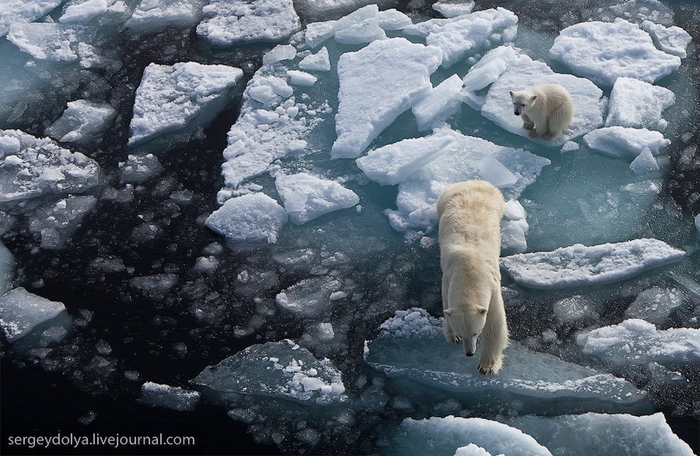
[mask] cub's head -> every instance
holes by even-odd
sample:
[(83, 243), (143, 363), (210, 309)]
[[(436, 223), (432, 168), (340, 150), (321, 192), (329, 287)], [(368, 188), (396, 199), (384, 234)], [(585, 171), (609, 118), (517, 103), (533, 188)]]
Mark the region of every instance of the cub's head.
[(488, 307), (476, 307), (468, 309), (451, 308), (444, 310), (444, 316), (447, 320), (455, 335), (461, 340), (466, 356), (474, 356), (476, 349), (477, 340), (485, 325)]
[(528, 91), (515, 91), (517, 92), (510, 91), (510, 95), (512, 100), (514, 110), (514, 114), (517, 116), (527, 112), (534, 102), (538, 96), (527, 92)]

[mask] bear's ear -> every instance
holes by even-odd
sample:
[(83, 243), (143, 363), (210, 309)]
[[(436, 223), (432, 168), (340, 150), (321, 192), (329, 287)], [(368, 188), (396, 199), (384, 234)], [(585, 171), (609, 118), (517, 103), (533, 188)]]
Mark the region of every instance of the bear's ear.
[(514, 96), (514, 92), (513, 91), (509, 91), (511, 98)]
[(443, 312), (445, 316), (451, 316), (453, 312), (453, 309), (449, 308), (450, 309), (445, 309)]
[(533, 102), (537, 99), (538, 95), (533, 95), (531, 98), (531, 102)]
[(487, 313), (488, 309), (484, 307), (480, 307), (478, 311), (481, 315), (485, 315)]

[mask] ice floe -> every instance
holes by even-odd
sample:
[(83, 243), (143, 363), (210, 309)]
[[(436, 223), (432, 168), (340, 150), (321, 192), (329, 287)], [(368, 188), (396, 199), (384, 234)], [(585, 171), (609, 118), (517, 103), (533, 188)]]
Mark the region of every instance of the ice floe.
[(84, 144), (96, 141), (96, 140), (110, 122), (115, 118), (117, 113), (112, 106), (106, 103), (96, 103), (85, 100), (75, 100), (67, 103), (67, 107), (59, 119), (46, 129), (45, 134), (61, 142), (66, 142), (80, 144)]
[(662, 133), (644, 128), (635, 128), (616, 126), (611, 126), (598, 129), (586, 134), (583, 139), (588, 147), (596, 151), (615, 158), (634, 159), (645, 150), (649, 150), (652, 155), (659, 155), (662, 150), (670, 144), (670, 140), (666, 139)]
[(546, 252), (523, 253), (501, 258), (501, 265), (518, 284), (528, 287), (544, 289), (585, 286), (615, 282), (634, 276), (650, 269), (680, 261), (685, 256), (685, 252), (672, 247), (660, 240), (643, 238), (624, 242), (587, 246), (579, 244)]
[(141, 387), (140, 402), (153, 406), (167, 408), (179, 411), (191, 411), (195, 409), (200, 400), (200, 393), (180, 387), (175, 387), (168, 385), (151, 382), (145, 382)]
[(663, 111), (675, 103), (675, 96), (673, 92), (665, 88), (632, 78), (626, 77), (619, 77), (615, 82), (611, 92), (605, 126), (617, 126), (664, 131), (668, 123), (662, 116)]
[(359, 203), (359, 198), (353, 191), (343, 187), (340, 183), (330, 180), (320, 178), (307, 173), (289, 174), (282, 174), (277, 176), (275, 182), (276, 187), (291, 221), (297, 224), (302, 224), (328, 213), (338, 210), (352, 207)]
[(626, 381), (594, 370), (590, 368), (563, 361), (552, 355), (531, 351), (513, 340), (506, 350), (503, 371), (497, 376), (483, 376), (477, 371), (475, 358), (467, 358), (459, 346), (447, 342), (443, 336), (440, 319), (431, 316), (423, 309), (413, 308), (408, 310), (400, 311), (381, 325), (378, 337), (366, 343), (365, 362), (388, 377), (405, 397), (417, 402), (428, 401), (436, 405), (445, 397), (468, 401), (470, 407), (488, 409), (491, 413), (509, 408), (524, 407), (532, 413), (540, 407), (550, 410), (607, 411), (625, 410), (638, 412), (649, 409), (649, 403), (644, 394)]
[(59, 302), (55, 302), (36, 295), (27, 291), (23, 287), (19, 287), (9, 291), (0, 297), (0, 325), (8, 342), (14, 342), (30, 333), (35, 327), (58, 316), (61, 312), (65, 311), (65, 307), (63, 303)]
[(101, 60), (91, 43), (96, 33), (96, 28), (79, 25), (52, 23), (12, 23), (6, 38), (24, 52), (39, 60), (68, 63), (74, 62), (85, 68), (100, 66)]
[(551, 57), (561, 61), (576, 74), (589, 78), (595, 83), (609, 87), (613, 85), (618, 77), (626, 76), (652, 83), (676, 71), (681, 65), (680, 57), (663, 52), (656, 48), (650, 35), (635, 24), (617, 17), (613, 23), (596, 21), (578, 23), (562, 30), (550, 50)]
[(172, 65), (149, 64), (145, 70), (140, 84), (137, 89), (130, 129), (129, 145), (133, 146), (169, 132), (180, 130), (187, 126), (191, 128), (194, 120), (200, 117), (200, 122), (211, 120), (224, 106), (233, 88), (244, 73), (240, 69), (223, 65), (204, 65), (194, 62), (183, 62)]
[(225, 237), (230, 241), (244, 243), (248, 241), (265, 241), (269, 243), (276, 242), (279, 231), (288, 219), (288, 214), (275, 200), (262, 193), (252, 193), (229, 199), (206, 219), (206, 226)]
[(0, 168), (0, 202), (11, 202), (35, 198), (42, 195), (63, 195), (71, 193), (82, 193), (98, 185), (100, 172), (97, 162), (78, 152), (72, 152), (59, 146), (49, 138), (38, 138), (17, 130), (0, 130), (0, 157), (2, 161)]
[(318, 360), (306, 349), (289, 340), (253, 345), (223, 360), (214, 366), (207, 367), (190, 382), (198, 388), (206, 395), (213, 396), (224, 402), (235, 399), (237, 395), (272, 397), (295, 401), (307, 405), (330, 405), (342, 403), (348, 400), (340, 373), (328, 359)]
[(202, 8), (207, 2), (204, 0), (141, 0), (129, 19), (125, 24), (126, 27), (139, 31), (148, 31), (149, 33), (169, 27), (173, 27), (184, 28), (196, 26), (202, 18)]
[(62, 0), (7, 0), (3, 2), (3, 7), (0, 13), (0, 37), (5, 36), (8, 32), (12, 24), (19, 23), (27, 23), (32, 22), (45, 16), (62, 3)]

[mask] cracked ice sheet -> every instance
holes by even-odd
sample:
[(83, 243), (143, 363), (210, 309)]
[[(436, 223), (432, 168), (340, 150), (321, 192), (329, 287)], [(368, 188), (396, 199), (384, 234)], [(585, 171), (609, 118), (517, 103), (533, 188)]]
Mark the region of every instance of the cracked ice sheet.
[(662, 241), (654, 239), (644, 238), (623, 242), (586, 246), (579, 244), (550, 251), (519, 254), (501, 258), (501, 265), (518, 284), (531, 288), (544, 289), (551, 289), (605, 284), (627, 279), (650, 269), (680, 261), (685, 256), (685, 252), (674, 248)]
[(3, 0), (2, 7), (0, 11), (0, 37), (5, 36), (8, 32), (11, 25), (15, 23), (25, 23), (32, 22), (46, 15), (64, 2), (61, 0)]
[[(469, 104), (479, 104), (479, 98), (473, 93), (487, 86), (483, 82), (493, 81), (481, 108), (481, 114), (509, 132), (528, 138), (529, 131), (524, 129), (522, 118), (514, 115), (509, 92), (524, 89), (535, 84), (559, 84), (566, 88), (571, 96), (575, 108), (572, 122), (562, 136), (550, 142), (537, 141), (544, 144), (561, 145), (570, 140), (585, 134), (603, 125), (603, 115), (607, 102), (601, 89), (587, 79), (567, 74), (554, 73), (545, 63), (532, 60), (529, 56), (507, 48), (498, 48), (482, 58), (487, 60), (482, 66), (477, 63), (472, 71), (478, 71), (474, 76), (466, 75), (464, 79), (466, 92), (471, 94), (470, 98), (477, 101)], [(482, 79), (485, 75), (486, 81)]]
[(78, 25), (50, 23), (16, 23), (11, 25), (6, 38), (24, 52), (30, 55), (37, 60), (44, 60), (56, 62), (79, 62), (82, 67), (87, 68), (97, 65), (99, 60), (91, 44), (95, 36), (97, 29), (93, 27)]
[(98, 163), (79, 152), (73, 152), (59, 146), (49, 138), (38, 138), (17, 130), (0, 130), (0, 203), (19, 201), (50, 194), (61, 195), (84, 192), (98, 185), (100, 169)]
[(373, 150), (356, 161), (358, 166), (372, 179), (381, 184), (399, 184), (397, 199), (397, 211), (387, 210), (392, 227), (398, 231), (417, 230), (426, 230), (437, 224), (436, 202), (442, 189), (449, 184), (466, 180), (482, 178), (489, 181), (502, 190), (506, 199), (517, 199), (521, 192), (536, 179), (543, 167), (548, 165), (550, 161), (524, 150), (497, 145), (482, 139), (463, 135), (448, 128), (436, 129), (433, 135), (415, 139), (408, 139)]
[(621, 411), (638, 412), (649, 411), (650, 405), (645, 394), (623, 379), (562, 360), (552, 355), (532, 351), (513, 340), (505, 351), (503, 371), (497, 376), (482, 376), (476, 368), (478, 357), (466, 358), (460, 345), (447, 343), (442, 332), (442, 319), (430, 316), (424, 309), (414, 308), (397, 312), (380, 326), (378, 337), (366, 343), (365, 362), (386, 375), (395, 383), (396, 392), (415, 401), (433, 404), (440, 402), (441, 395), (468, 400), (473, 407), (484, 407), (491, 411), (511, 407), (524, 407), (529, 413), (546, 412), (596, 411), (601, 412)]
[[(338, 97), (339, 102), (338, 111), (335, 117), (337, 138), (332, 147), (331, 154), (332, 158), (357, 158), (375, 138), (402, 113), (424, 98), (433, 88), (429, 77), (442, 62), (442, 53), (438, 48), (409, 42), (404, 38), (395, 38), (375, 41), (358, 51), (343, 54), (338, 63), (339, 90)], [(373, 68), (369, 73), (366, 68)]]
[(146, 67), (140, 84), (136, 91), (133, 115), (130, 126), (131, 135), (129, 139), (129, 147), (170, 132), (184, 128), (204, 112), (207, 121), (222, 108), (227, 96), (243, 74), (241, 69), (224, 65), (205, 65), (194, 62), (181, 62), (171, 66), (151, 63)]

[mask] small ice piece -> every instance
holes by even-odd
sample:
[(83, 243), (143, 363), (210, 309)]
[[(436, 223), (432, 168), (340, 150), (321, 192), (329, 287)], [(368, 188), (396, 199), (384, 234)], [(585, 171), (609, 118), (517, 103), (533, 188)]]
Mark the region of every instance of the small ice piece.
[(154, 275), (134, 277), (129, 280), (129, 286), (142, 295), (152, 300), (162, 300), (165, 296), (178, 282), (178, 275), (173, 273), (163, 273)]
[(477, 445), (471, 443), (465, 446), (460, 447), (455, 451), (454, 456), (493, 456), (489, 452), (482, 448)]
[(624, 242), (586, 246), (579, 244), (550, 251), (519, 254), (501, 258), (501, 265), (518, 284), (531, 288), (546, 289), (585, 286), (615, 282), (629, 278), (650, 269), (680, 261), (685, 255), (684, 251), (676, 249), (657, 239), (643, 238)]
[(204, 18), (197, 27), (197, 34), (214, 45), (224, 47), (243, 42), (282, 42), (301, 29), (301, 22), (294, 9), (293, 0), (259, 0), (252, 2), (245, 0), (212, 0), (202, 9)]
[(589, 368), (564, 361), (552, 355), (532, 351), (512, 340), (506, 350), (503, 371), (497, 376), (482, 376), (476, 368), (478, 356), (466, 359), (461, 346), (448, 343), (443, 335), (441, 318), (432, 317), (424, 309), (412, 308), (400, 311), (380, 325), (378, 337), (366, 343), (365, 362), (386, 375), (390, 381), (395, 381), (392, 390), (419, 404), (435, 405), (442, 394), (473, 404), (480, 404), (495, 413), (500, 410), (555, 413), (577, 411), (597, 411), (624, 410), (643, 412), (650, 411), (650, 404), (645, 394), (624, 380)]
[(663, 25), (657, 24), (646, 19), (642, 24), (642, 29), (649, 33), (658, 47), (665, 52), (683, 58), (687, 56), (686, 48), (692, 40), (692, 37), (682, 28), (675, 26), (666, 27)]
[(287, 44), (281, 44), (274, 47), (274, 48), (263, 55), (263, 64), (272, 64), (277, 62), (284, 61), (292, 60), (296, 57), (297, 53), (296, 49), (294, 46)]
[(57, 21), (64, 24), (83, 24), (107, 12), (115, 4), (115, 0), (81, 0), (68, 2), (62, 14)]
[(224, 236), (230, 241), (238, 242), (259, 241), (265, 241), (269, 243), (275, 243), (280, 229), (288, 220), (287, 212), (273, 199), (262, 193), (252, 193), (229, 199), (218, 209), (207, 218), (205, 223), (207, 227)]
[(18, 287), (0, 296), (0, 325), (8, 342), (12, 343), (28, 334), (38, 325), (56, 317), (65, 310), (64, 304), (60, 302), (54, 302), (26, 291), (23, 287)]
[[(437, 68), (441, 61), (441, 51), (434, 47), (412, 43), (404, 38), (393, 38), (385, 40), (374, 41), (359, 51), (346, 53), (341, 56), (338, 65), (339, 85), (339, 104), (336, 116), (336, 130), (338, 137), (332, 147), (331, 154), (332, 158), (354, 158), (360, 155), (373, 140), (402, 113), (426, 96), (432, 88), (430, 76)], [(366, 68), (373, 68), (370, 73)]]
[(592, 330), (578, 335), (576, 341), (584, 354), (596, 359), (603, 363), (610, 364), (627, 365), (631, 364), (640, 365), (655, 362), (665, 366), (680, 364), (700, 362), (700, 329), (694, 328), (672, 328), (664, 330), (660, 330), (652, 323), (639, 319), (628, 319), (619, 324), (607, 326)]
[(426, 21), (422, 26), (432, 26), (426, 36), (426, 45), (435, 46), (441, 49), (443, 54), (442, 67), (448, 68), (465, 57), (465, 55), (495, 46), (512, 42), (516, 37), (518, 18), (514, 13), (506, 9), (499, 7), (460, 16), (446, 20), (434, 20)]
[(523, 252), (527, 250), (526, 234), (529, 228), (529, 225), (526, 219), (527, 213), (519, 201), (515, 199), (510, 199), (505, 204), (505, 212), (501, 224), (501, 254), (506, 255)]
[(87, 100), (76, 100), (67, 103), (67, 107), (59, 119), (45, 130), (45, 134), (61, 142), (70, 142), (78, 144), (85, 144), (96, 140), (96, 136), (101, 134), (106, 127), (116, 116), (116, 111), (108, 103), (94, 103)]
[(587, 146), (592, 149), (605, 155), (615, 158), (634, 159), (647, 148), (655, 156), (660, 154), (661, 150), (670, 144), (670, 140), (664, 138), (663, 134), (657, 131), (645, 129), (631, 128), (615, 126), (597, 129), (586, 134), (583, 138)]
[(511, 187), (517, 183), (518, 177), (493, 156), (488, 156), (479, 162), (479, 167), (478, 174), (481, 179), (488, 181), (498, 188), (501, 189)]
[(180, 62), (171, 66), (151, 63), (146, 67), (140, 84), (136, 91), (132, 120), (130, 126), (131, 135), (128, 144), (132, 146), (166, 133), (181, 129), (192, 123), (195, 118), (200, 117), (200, 124), (208, 122), (229, 102), (228, 95), (243, 74), (241, 69), (223, 65), (204, 65), (194, 62)]
[(379, 25), (378, 14), (379, 16), (379, 9), (377, 5), (372, 4), (363, 7), (339, 19), (335, 24), (335, 39), (338, 43), (351, 45), (369, 43), (375, 40), (386, 39), (386, 33)]
[(322, 22), (314, 22), (307, 24), (304, 34), (304, 39), (307, 46), (311, 49), (316, 49), (323, 43), (334, 36), (336, 30), (335, 26), (337, 21), (324, 21)]
[(649, 148), (644, 148), (640, 154), (630, 163), (630, 168), (637, 176), (652, 174), (657, 173), (660, 169), (655, 157), (653, 155)]
[(401, 30), (406, 27), (412, 25), (412, 21), (410, 17), (403, 13), (395, 9), (388, 9), (379, 12), (377, 17), (379, 26), (386, 31), (390, 31)]
[(1, 241), (0, 244), (0, 295), (3, 295), (11, 289), (15, 270), (15, 264), (14, 255), (5, 246)]
[[(270, 342), (250, 346), (212, 366), (207, 367), (190, 382), (202, 389), (202, 393), (220, 401), (235, 400), (237, 396), (241, 395), (290, 400), (308, 406), (323, 406), (343, 403), (348, 400), (340, 371), (327, 359), (317, 359), (306, 349), (287, 339), (279, 342)], [(279, 411), (279, 403), (274, 408)]]
[(675, 96), (673, 92), (665, 88), (632, 78), (624, 77), (619, 77), (615, 82), (611, 92), (605, 126), (617, 126), (652, 129), (653, 130), (664, 131), (668, 123), (662, 116), (662, 112), (675, 103)]
[(698, 232), (699, 235), (700, 233), (700, 214), (699, 214), (695, 217), (694, 221), (696, 229)]
[(51, 194), (60, 195), (84, 192), (98, 185), (100, 169), (97, 162), (78, 152), (73, 153), (59, 146), (49, 138), (37, 138), (18, 130), (0, 130), (0, 202), (8, 202), (25, 200)]
[(575, 295), (570, 297), (564, 298), (553, 303), (553, 313), (558, 322), (566, 324), (587, 323), (597, 322), (599, 315), (594, 305), (593, 301), (581, 295)]
[(156, 156), (150, 153), (143, 154), (129, 154), (126, 161), (119, 163), (119, 179), (122, 184), (130, 184), (146, 182), (161, 172), (163, 168)]
[(300, 70), (310, 71), (325, 72), (330, 71), (331, 65), (329, 53), (327, 48), (323, 47), (316, 53), (307, 55), (298, 64)]
[(291, 175), (281, 174), (276, 177), (275, 185), (291, 221), (299, 225), (331, 212), (352, 207), (359, 203), (359, 198), (354, 192), (331, 180), (324, 179), (305, 173)]
[(665, 419), (664, 414), (660, 413), (644, 416), (635, 416), (627, 414), (610, 414), (588, 413), (579, 415), (543, 416), (523, 416), (503, 419), (504, 423), (521, 430), (534, 438), (540, 443), (551, 449), (566, 449), (566, 454), (572, 456), (586, 456), (594, 454), (614, 454), (622, 451), (628, 455), (651, 456), (663, 454), (682, 456), (693, 456), (693, 450), (675, 434)]
[(8, 32), (11, 25), (17, 23), (25, 23), (32, 22), (45, 16), (63, 3), (63, 0), (4, 0), (3, 5), (2, 12), (0, 12), (0, 37), (5, 36)]
[[(475, 64), (470, 69), (463, 79), (463, 92), (466, 103), (476, 110), (481, 110), (485, 102), (485, 97), (476, 94), (478, 92), (492, 84), (509, 68), (512, 63), (517, 61), (521, 58), (519, 53), (516, 49), (511, 46), (500, 46), (489, 51)], [(531, 61), (528, 56), (523, 56), (522, 58)]]
[[(495, 421), (481, 418), (466, 418), (450, 415), (445, 417), (432, 417), (427, 419), (417, 420), (409, 418), (404, 419), (397, 431), (391, 438), (392, 453), (410, 456), (416, 455), (455, 456), (465, 454), (481, 454), (519, 456), (552, 456), (549, 450), (537, 442), (534, 438), (515, 428)], [(463, 448), (468, 445), (481, 449), (481, 453), (472, 451), (467, 453)]]
[(461, 0), (457, 1), (445, 0), (440, 0), (432, 5), (432, 8), (441, 14), (446, 18), (452, 18), (470, 13), (471, 13), (475, 5), (474, 0)]
[(28, 226), (30, 232), (41, 235), (41, 247), (47, 249), (59, 249), (64, 248), (68, 240), (79, 227), (83, 219), (97, 204), (97, 198), (93, 196), (75, 196), (71, 195), (56, 202), (49, 203), (40, 207), (30, 216)]
[(609, 87), (613, 85), (618, 77), (625, 76), (652, 83), (670, 74), (679, 68), (681, 64), (680, 57), (658, 50), (647, 32), (640, 29), (637, 25), (617, 17), (613, 23), (596, 21), (578, 23), (562, 30), (555, 40), (550, 51), (550, 56), (566, 65), (576, 74), (590, 79), (597, 84)]
[(140, 402), (156, 407), (160, 407), (172, 409), (178, 411), (194, 411), (200, 399), (200, 393), (196, 391), (188, 390), (181, 387), (175, 387), (164, 384), (160, 384), (152, 382), (145, 382), (141, 387)]
[(437, 124), (444, 121), (457, 112), (462, 102), (459, 96), (463, 85), (461, 78), (457, 75), (453, 75), (432, 89), (432, 91), (421, 101), (412, 107), (412, 111), (416, 119), (417, 126), (420, 131), (428, 130)]
[(316, 317), (324, 313), (329, 307), (331, 303), (331, 294), (341, 289), (342, 283), (337, 279), (325, 277), (312, 277), (301, 281), (282, 291), (276, 296), (275, 301), (278, 306), (300, 317)]
[[(603, 112), (605, 108), (605, 101), (602, 90), (589, 80), (568, 74), (554, 73), (551, 68), (541, 61), (534, 61), (527, 55), (519, 54), (514, 57), (511, 51), (503, 50), (489, 59), (491, 61), (483, 67), (484, 71), (494, 66), (493, 74), (488, 74), (487, 82), (495, 77), (505, 63), (494, 60), (503, 54), (509, 63), (507, 68), (491, 86), (481, 108), (481, 113), (487, 118), (495, 122), (509, 132), (527, 137), (529, 133), (523, 126), (522, 119), (514, 114), (510, 91), (522, 90), (532, 85), (534, 80), (539, 84), (559, 84), (566, 88), (572, 99), (575, 110), (573, 120), (562, 136), (548, 143), (554, 145), (561, 145), (568, 141), (603, 125)], [(474, 83), (466, 81), (465, 88)], [(482, 83), (470, 89), (478, 88)], [(465, 79), (470, 78), (468, 73)]]
[(138, 6), (133, 12), (129, 20), (125, 23), (125, 27), (129, 28), (136, 31), (152, 33), (169, 27), (182, 28), (187, 28), (196, 26), (202, 20), (202, 7), (207, 3), (206, 0), (141, 0)]
[(314, 85), (317, 81), (317, 77), (309, 73), (303, 71), (295, 70), (288, 70), (287, 73), (290, 78), (290, 81), (292, 85), (309, 87)]
[(656, 324), (665, 324), (673, 311), (687, 302), (684, 293), (678, 288), (664, 288), (656, 286), (642, 291), (624, 312), (624, 317), (628, 319), (637, 318)]
[(95, 36), (96, 28), (78, 25), (51, 23), (15, 23), (10, 26), (6, 38), (22, 51), (30, 55), (35, 59), (57, 62), (79, 62), (84, 67), (91, 67), (95, 54), (90, 43)]

